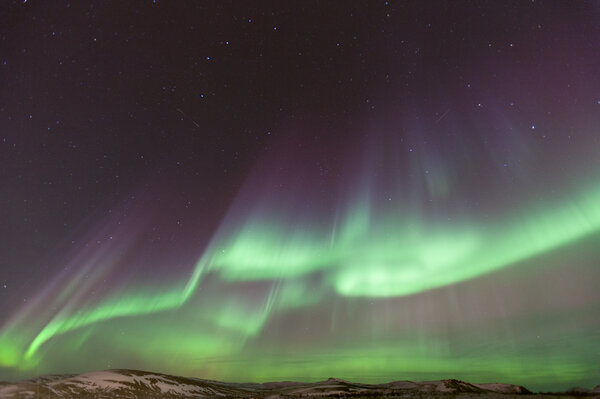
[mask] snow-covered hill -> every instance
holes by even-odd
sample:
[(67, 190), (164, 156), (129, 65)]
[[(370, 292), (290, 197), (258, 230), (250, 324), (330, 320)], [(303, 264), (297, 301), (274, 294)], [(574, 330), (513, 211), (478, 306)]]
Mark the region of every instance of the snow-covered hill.
[[(508, 398), (532, 393), (522, 386), (495, 383), (491, 384), (473, 384), (457, 380), (428, 381), (424, 382), (398, 381), (382, 384), (360, 384), (332, 378), (327, 380), (313, 383), (290, 382), (250, 383), (228, 383), (132, 370), (108, 370), (75, 375), (49, 375), (12, 383), (0, 384), (0, 398), (167, 398), (285, 398), (365, 397), (398, 398), (412, 398), (416, 397), (429, 398), (468, 397), (483, 396), (487, 398)], [(592, 390), (587, 394), (577, 393), (576, 397), (587, 396), (596, 397)], [(567, 398), (567, 394), (560, 398)]]

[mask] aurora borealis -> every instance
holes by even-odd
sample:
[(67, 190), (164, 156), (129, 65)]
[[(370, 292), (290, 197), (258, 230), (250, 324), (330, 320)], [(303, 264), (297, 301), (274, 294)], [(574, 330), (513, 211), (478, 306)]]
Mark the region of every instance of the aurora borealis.
[(495, 2), (333, 2), (230, 4), (215, 2), (169, 2), (157, 0), (135, 4), (14, 2), (2, 5), (0, 69), (4, 87), (0, 109), (1, 216), (0, 241), (0, 381), (44, 374), (127, 368), (230, 381), (319, 380), (334, 377), (367, 382), (458, 378), (474, 382), (512, 382), (539, 391), (600, 384), (600, 9), (596, 2), (523, 1)]

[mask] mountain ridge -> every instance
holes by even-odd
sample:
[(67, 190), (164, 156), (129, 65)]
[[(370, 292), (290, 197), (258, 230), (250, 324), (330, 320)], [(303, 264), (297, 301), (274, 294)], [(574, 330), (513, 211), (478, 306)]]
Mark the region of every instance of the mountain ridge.
[(16, 382), (0, 384), (0, 398), (99, 398), (245, 398), (325, 398), (338, 397), (361, 398), (448, 398), (452, 397), (467, 398), (480, 397), (491, 398), (509, 398), (530, 395), (547, 398), (592, 397), (600, 399), (600, 385), (591, 390), (576, 388), (563, 393), (535, 394), (520, 385), (497, 383), (476, 384), (454, 379), (416, 382), (399, 380), (380, 384), (370, 384), (353, 382), (335, 378), (310, 383), (291, 381), (256, 383), (235, 383), (176, 376), (161, 373), (124, 369), (112, 369), (79, 374), (66, 374), (62, 375), (50, 374)]

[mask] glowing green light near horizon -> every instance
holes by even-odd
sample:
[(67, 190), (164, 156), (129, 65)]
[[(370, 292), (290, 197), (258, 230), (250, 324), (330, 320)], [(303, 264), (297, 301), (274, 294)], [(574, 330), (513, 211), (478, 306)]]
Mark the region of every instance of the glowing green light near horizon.
[[(112, 318), (147, 314), (180, 307), (190, 299), (195, 292), (205, 269), (218, 273), (225, 279), (231, 281), (266, 280), (283, 280), (318, 272), (326, 272), (329, 283), (339, 295), (381, 297), (408, 295), (473, 278), (556, 248), (582, 238), (600, 230), (600, 189), (595, 188), (585, 192), (568, 203), (560, 204), (540, 210), (527, 209), (493, 226), (486, 226), (473, 223), (433, 226), (391, 218), (380, 220), (372, 219), (366, 204), (350, 213), (341, 227), (327, 236), (310, 231), (310, 227), (301, 224), (287, 228), (267, 223), (246, 225), (237, 233), (223, 242), (213, 245), (202, 258), (183, 289), (176, 287), (157, 293), (140, 291), (107, 298), (96, 306), (58, 313), (37, 335), (25, 351), (25, 359), (33, 357), (42, 344), (57, 335)], [(272, 305), (268, 305), (247, 333), (256, 334), (267, 319)], [(220, 317), (218, 324), (234, 326), (240, 318), (226, 309)], [(3, 356), (3, 364), (19, 364), (12, 350)], [(293, 306), (293, 299), (287, 306)]]
[[(99, 334), (110, 337), (110, 321), (117, 319), (120, 325), (146, 326), (139, 338), (141, 345), (165, 356), (174, 355), (180, 360), (167, 362), (172, 370), (193, 370), (194, 359), (224, 356), (231, 362), (227, 373), (240, 373), (246, 362), (236, 354), (244, 353), (245, 343), (257, 341), (270, 322), (291, 313), (321, 307), (327, 298), (348, 303), (361, 298), (392, 298), (412, 295), (466, 281), (545, 254), (600, 232), (600, 186), (592, 185), (575, 193), (564, 194), (541, 206), (531, 203), (484, 220), (465, 217), (452, 220), (421, 217), (418, 207), (381, 205), (370, 197), (367, 189), (345, 208), (341, 208), (334, 219), (314, 219), (266, 211), (267, 205), (260, 203), (261, 213), (249, 208), (243, 219), (226, 219), (188, 276), (176, 284), (155, 284), (153, 288), (143, 283), (124, 285), (97, 298), (86, 298), (85, 292), (120, 260), (116, 254), (96, 254), (92, 262), (63, 284), (40, 313), (22, 313), (0, 331), (0, 367), (30, 370), (40, 366), (48, 355), (49, 341), (80, 348)], [(405, 344), (421, 343), (412, 350), (392, 346), (386, 351), (411, 358), (411, 363), (399, 363), (375, 350), (369, 355), (355, 353), (350, 357), (325, 357), (322, 369), (307, 366), (314, 358), (295, 354), (299, 362), (277, 368), (264, 364), (248, 376), (273, 379), (289, 377), (290, 373), (323, 373), (335, 369), (347, 377), (361, 375), (362, 364), (378, 357), (388, 371), (431, 373), (441, 369), (460, 371), (444, 352), (428, 353), (428, 345), (444, 342), (416, 337)], [(532, 368), (514, 365), (514, 353), (489, 360), (485, 365), (497, 375), (510, 375), (512, 383), (519, 374), (533, 373)], [(542, 365), (548, 374), (591, 373), (577, 362), (559, 367), (548, 365), (533, 356), (532, 364)], [(167, 328), (158, 319), (171, 312), (179, 312), (184, 317)], [(130, 336), (111, 337), (111, 342), (126, 351), (133, 341)], [(222, 378), (217, 360), (215, 368), (201, 369), (202, 376)], [(594, 337), (586, 337), (581, 347), (589, 346)], [(139, 357), (151, 361), (152, 356), (140, 352)], [(243, 284), (254, 284), (247, 293)], [(335, 331), (335, 320), (331, 320), (331, 331)], [(473, 362), (482, 361), (475, 355)]]

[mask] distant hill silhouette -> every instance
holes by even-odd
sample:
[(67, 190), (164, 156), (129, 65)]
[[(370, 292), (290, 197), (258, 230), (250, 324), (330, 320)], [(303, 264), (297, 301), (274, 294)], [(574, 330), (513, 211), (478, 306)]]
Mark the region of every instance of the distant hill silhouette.
[[(169, 375), (135, 370), (106, 370), (76, 375), (47, 375), (12, 383), (8, 382), (0, 383), (0, 398), (165, 398), (263, 398), (268, 399), (289, 398), (463, 398), (484, 397), (489, 399), (498, 398), (508, 398), (534, 394), (522, 386), (498, 383), (476, 384), (453, 379), (421, 382), (397, 381), (381, 384), (367, 384), (351, 382), (335, 378), (313, 383), (293, 382), (289, 381), (261, 383), (230, 383)], [(577, 387), (565, 393), (535, 394), (536, 398), (600, 397), (600, 385), (592, 390)]]

